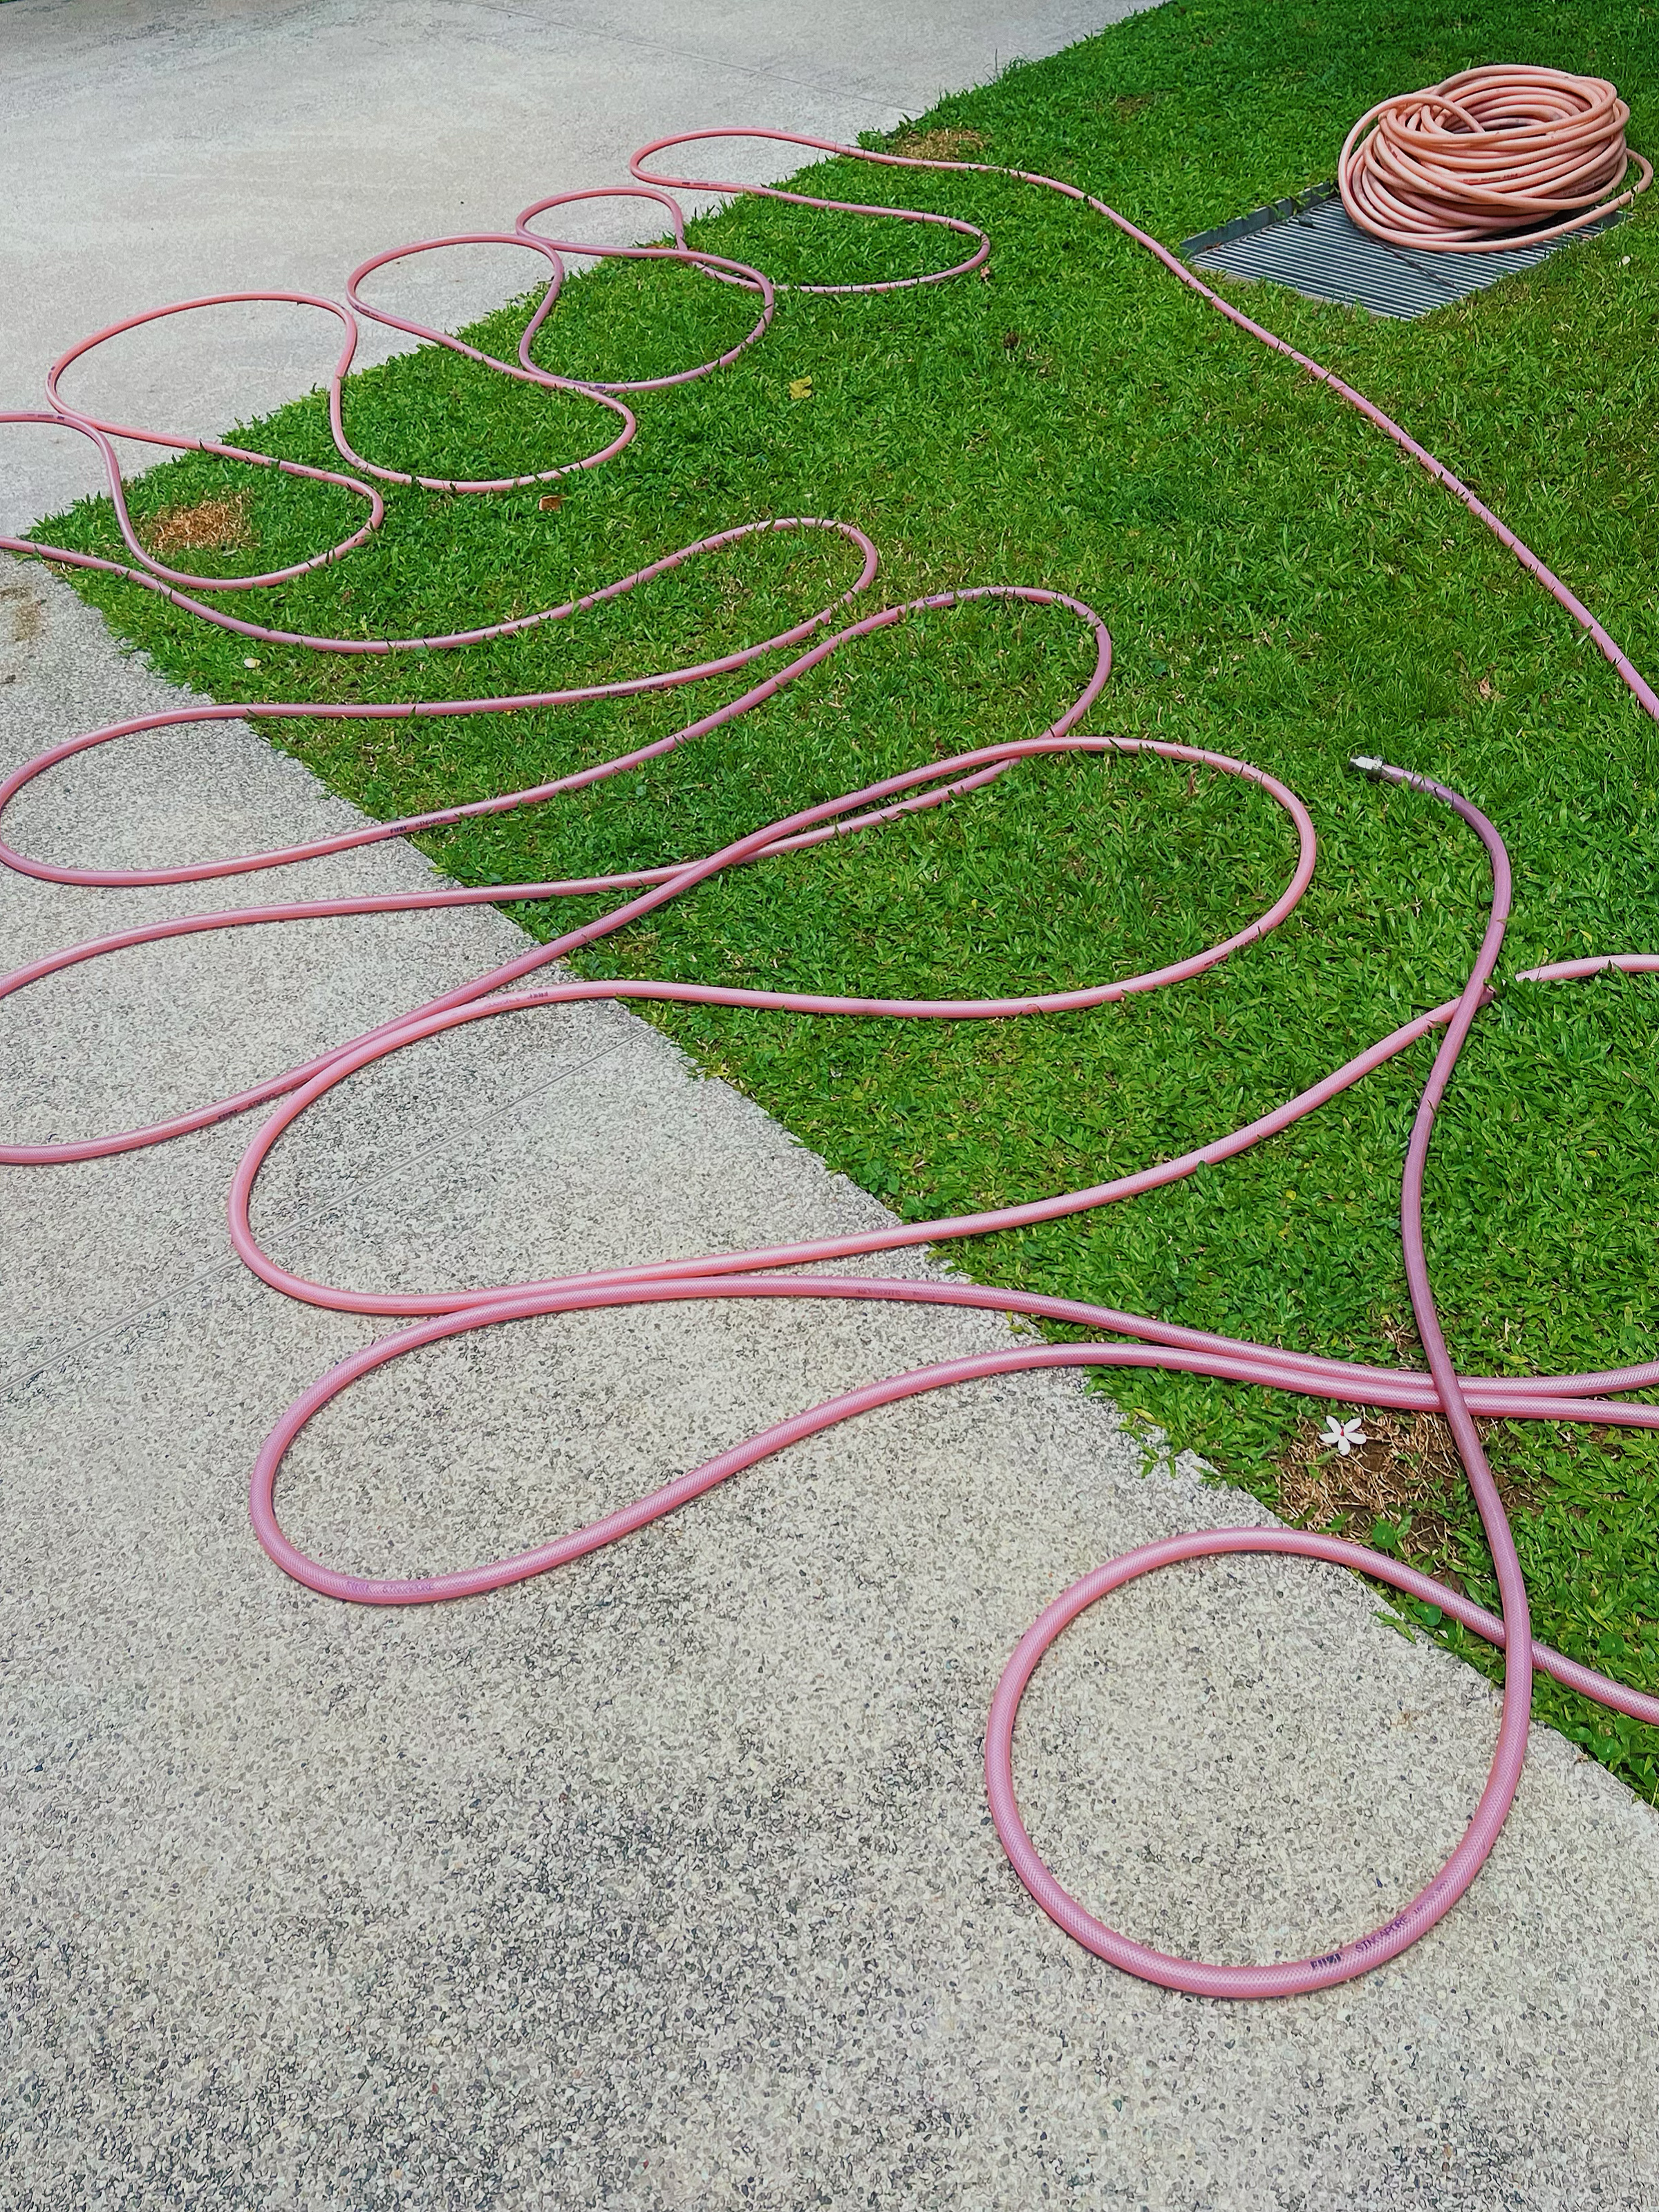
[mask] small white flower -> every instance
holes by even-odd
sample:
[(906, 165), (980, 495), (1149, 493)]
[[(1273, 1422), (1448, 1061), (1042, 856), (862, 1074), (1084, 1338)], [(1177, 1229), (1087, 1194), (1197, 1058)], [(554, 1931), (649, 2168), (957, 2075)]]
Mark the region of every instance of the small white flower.
[(1357, 1418), (1346, 1421), (1340, 1421), (1334, 1417), (1328, 1417), (1318, 1441), (1328, 1448), (1334, 1448), (1340, 1456), (1346, 1457), (1351, 1450), (1365, 1443), (1368, 1439), (1360, 1419)]

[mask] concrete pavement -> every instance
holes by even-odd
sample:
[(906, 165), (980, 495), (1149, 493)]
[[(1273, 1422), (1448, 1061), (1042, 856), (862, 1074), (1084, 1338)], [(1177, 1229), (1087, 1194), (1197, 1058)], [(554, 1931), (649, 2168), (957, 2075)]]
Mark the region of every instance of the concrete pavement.
[[(1250, 2008), (1201, 2005), (1125, 1980), (1079, 1953), (1024, 1899), (989, 1830), (978, 1765), (986, 1705), (1012, 1642), (1054, 1590), (1106, 1555), (1166, 1530), (1261, 1516), (1186, 1465), (1148, 1468), (1106, 1403), (1059, 1377), (1012, 1379), (890, 1410), (794, 1450), (597, 1560), (474, 1604), (382, 1615), (326, 1605), (270, 1568), (246, 1526), (247, 1468), (289, 1399), (371, 1328), (270, 1294), (229, 1255), (222, 1207), (246, 1123), (125, 1158), (0, 1180), (0, 1649), (4, 1663), (0, 1851), (7, 1866), (0, 2203), (33, 2211), (98, 2204), (942, 2208), (1644, 2208), (1658, 2203), (1659, 1820), (1547, 1730), (1492, 1866), (1449, 1923), (1389, 1969), (1322, 1998)], [(1032, 1832), (1086, 1901), (1148, 1940), (1233, 1958), (1307, 1949), (1407, 1896), (1462, 1832), (1492, 1747), (1496, 1702), (1472, 1672), (1380, 1624), (1370, 1595), (1335, 1573), (1261, 1561), (1183, 1571), (1121, 1595), (1066, 1638), (1027, 1700), (1019, 1770)], [(632, 1016), (590, 1006), (475, 1026), (341, 1091), (272, 1161), (258, 1218), (279, 1257), (361, 1284), (498, 1279), (862, 1225), (881, 1211)], [(532, 1323), (434, 1348), (362, 1385), (303, 1440), (282, 1496), (295, 1540), (366, 1570), (447, 1565), (536, 1540), (852, 1382), (999, 1340), (988, 1316), (712, 1307)], [(878, 74), (873, 11), (611, 17), (525, 8), (404, 10), (425, 82), (459, 87), (407, 164), (383, 136), (374, 206), (301, 192), (283, 280), (331, 285), (354, 252), (457, 220), (430, 179), (489, 159), (508, 214), (532, 189), (616, 173), (635, 140), (693, 114), (690, 56), (740, 54), (752, 73), (737, 111), (836, 132), (885, 122), (988, 65), (992, 11), (902, 26), (890, 76)], [(0, 1095), (15, 1134), (91, 1132), (228, 1089), (479, 970), (524, 940), (500, 917), (478, 910), (228, 934), (113, 959), (0, 1008)], [(183, 143), (191, 226), (109, 255), (87, 231), (165, 179), (100, 168), (94, 120), (125, 87), (158, 149), (195, 88), (213, 158), (234, 166), (237, 101), (260, 161), (281, 156), (257, 93), (268, 78), (289, 118), (360, 98), (388, 11), (332, 8), (52, 8), (12, 0), (0, 33), (30, 52), (27, 130), (76, 152), (74, 219), (37, 201), (32, 266), (88, 256), (59, 305), (102, 314), (222, 280), (258, 194), (196, 200), (208, 155)], [(11, 821), (24, 848), (78, 860), (191, 856), (321, 834), (353, 814), (245, 728), (145, 738), (33, 787)], [(9, 563), (0, 579), (0, 761), (177, 696), (51, 578)], [(81, 893), (0, 877), (0, 935), (14, 959), (184, 904), (178, 892)], [(495, 129), (501, 47), (473, 41), (483, 19), (519, 27), (514, 75), (594, 132), (588, 166), (562, 178)], [(416, 854), (382, 847), (293, 872), (295, 895), (426, 881)], [(201, 404), (243, 413), (310, 380), (296, 356), (268, 388), (231, 362)], [(539, 38), (583, 23), (604, 70), (536, 81)]]

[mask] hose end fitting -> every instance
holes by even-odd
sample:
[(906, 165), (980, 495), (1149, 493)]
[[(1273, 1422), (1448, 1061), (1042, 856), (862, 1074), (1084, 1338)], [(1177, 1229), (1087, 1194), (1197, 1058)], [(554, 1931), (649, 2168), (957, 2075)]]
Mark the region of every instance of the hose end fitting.
[(1365, 756), (1356, 756), (1350, 758), (1347, 764), (1349, 768), (1373, 781), (1379, 780), (1386, 774), (1386, 764), (1379, 758)]

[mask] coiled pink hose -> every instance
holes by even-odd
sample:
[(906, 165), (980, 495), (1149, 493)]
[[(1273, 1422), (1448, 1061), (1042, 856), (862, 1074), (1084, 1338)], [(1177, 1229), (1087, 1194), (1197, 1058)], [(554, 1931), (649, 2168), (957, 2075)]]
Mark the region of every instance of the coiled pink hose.
[[(1469, 70), (1425, 91), (1392, 98), (1373, 107), (1355, 125), (1342, 149), (1337, 179), (1344, 204), (1355, 224), (1395, 246), (1466, 253), (1494, 252), (1556, 240), (1600, 221), (1648, 188), (1653, 169), (1625, 143), (1629, 110), (1609, 82), (1547, 69), (1511, 64)], [(1623, 188), (1633, 166), (1637, 182)]]
[[(1592, 1375), (1521, 1378), (1459, 1376), (1444, 1346), (1423, 1247), (1422, 1183), (1435, 1114), (1499, 960), (1510, 896), (1508, 860), (1498, 830), (1468, 799), (1430, 780), (1375, 761), (1354, 766), (1434, 798), (1458, 815), (1486, 844), (1493, 878), (1490, 921), (1459, 997), (1416, 1018), (1265, 1116), (1179, 1158), (1091, 1188), (992, 1211), (836, 1238), (458, 1291), (376, 1294), (317, 1283), (283, 1269), (257, 1243), (248, 1212), (258, 1169), (285, 1129), (356, 1070), (428, 1036), (525, 1008), (591, 999), (641, 999), (890, 1018), (994, 1018), (1097, 1006), (1194, 976), (1274, 928), (1299, 902), (1316, 866), (1315, 827), (1296, 795), (1252, 764), (1177, 744), (1079, 732), (1110, 671), (1110, 639), (1098, 615), (1060, 592), (1013, 586), (946, 592), (829, 629), (876, 573), (876, 549), (853, 525), (811, 518), (749, 524), (690, 545), (581, 599), (513, 622), (441, 638), (366, 641), (302, 637), (240, 622), (194, 596), (280, 580), (348, 554), (380, 522), (383, 502), (370, 483), (218, 445), (199, 448), (348, 486), (369, 502), (362, 529), (313, 560), (271, 576), (226, 581), (164, 569), (141, 546), (125, 511), (112, 435), (184, 447), (198, 441), (114, 425), (71, 408), (58, 387), (68, 366), (139, 317), (84, 341), (52, 370), (50, 412), (0, 417), (74, 428), (101, 450), (131, 566), (12, 538), (10, 551), (123, 575), (239, 634), (335, 652), (382, 653), (467, 644), (569, 616), (756, 530), (830, 529), (860, 556), (860, 574), (841, 599), (781, 635), (723, 657), (624, 682), (512, 697), (367, 707), (288, 702), (195, 708), (120, 722), (56, 746), (0, 783), (0, 812), (29, 781), (75, 754), (144, 729), (255, 715), (363, 720), (507, 712), (667, 688), (748, 666), (767, 653), (805, 647), (731, 703), (612, 762), (532, 789), (271, 853), (191, 866), (131, 871), (58, 868), (0, 844), (0, 861), (46, 881), (117, 887), (203, 881), (266, 868), (546, 799), (638, 764), (746, 713), (830, 655), (914, 612), (994, 596), (1066, 609), (1095, 640), (1094, 673), (1066, 714), (1039, 735), (933, 762), (766, 825), (702, 858), (607, 878), (306, 902), (199, 915), (122, 931), (35, 962), (0, 981), (0, 997), (104, 952), (179, 935), (310, 917), (596, 893), (629, 893), (605, 915), (255, 1088), (163, 1122), (91, 1140), (0, 1146), (0, 1162), (41, 1165), (132, 1150), (280, 1098), (237, 1169), (228, 1208), (234, 1249), (263, 1281), (313, 1304), (411, 1322), (341, 1363), (290, 1406), (258, 1456), (250, 1504), (258, 1540), (279, 1566), (315, 1591), (358, 1603), (416, 1604), (495, 1589), (607, 1546), (797, 1440), (894, 1401), (994, 1375), (1055, 1367), (1164, 1367), (1358, 1404), (1438, 1412), (1455, 1435), (1498, 1570), (1501, 1617), (1366, 1547), (1285, 1528), (1231, 1528), (1169, 1539), (1111, 1561), (1054, 1601), (1019, 1643), (998, 1688), (987, 1730), (986, 1769), (993, 1818), (1020, 1881), (1059, 1924), (1099, 1956), (1161, 1985), (1201, 1995), (1252, 1997), (1310, 1990), (1350, 1978), (1399, 1954), (1443, 1917), (1476, 1875), (1505, 1819), (1522, 1770), (1534, 1668), (1622, 1713), (1659, 1725), (1659, 1703), (1534, 1642), (1515, 1544), (1474, 1423), (1477, 1415), (1659, 1427), (1659, 1407), (1620, 1398), (1659, 1381), (1659, 1361)], [(1110, 1929), (1068, 1895), (1038, 1856), (1020, 1819), (1012, 1769), (1018, 1702), (1042, 1654), (1076, 1615), (1119, 1584), (1181, 1560), (1258, 1551), (1335, 1561), (1430, 1601), (1506, 1652), (1499, 1738), (1477, 1812), (1455, 1851), (1425, 1888), (1380, 1929), (1306, 1960), (1234, 1968), (1168, 1956)], [(436, 1340), (532, 1316), (712, 1297), (850, 1298), (959, 1305), (1091, 1328), (1120, 1341), (1023, 1345), (872, 1382), (773, 1426), (617, 1512), (543, 1547), (470, 1570), (410, 1581), (345, 1577), (297, 1551), (276, 1520), (275, 1487), (286, 1450), (313, 1416), (363, 1374)], [(1296, 826), (1299, 857), (1285, 889), (1265, 914), (1201, 954), (1126, 981), (1013, 1000), (909, 1001), (706, 987), (656, 980), (559, 982), (493, 995), (731, 867), (865, 830), (988, 784), (1027, 758), (1063, 750), (1152, 755), (1242, 776), (1268, 793)], [(1411, 1134), (1402, 1188), (1401, 1231), (1412, 1300), (1429, 1371), (1377, 1368), (1244, 1342), (1082, 1303), (950, 1282), (780, 1275), (775, 1270), (1036, 1223), (1128, 1198), (1223, 1160), (1291, 1126), (1423, 1036), (1445, 1029)], [(989, 240), (954, 219), (719, 180), (647, 175), (647, 160), (695, 139), (750, 136), (880, 164), (1005, 174), (1079, 201), (1113, 223), (1220, 314), (1328, 386), (1463, 501), (1590, 635), (1645, 711), (1659, 721), (1659, 699), (1582, 603), (1446, 468), (1360, 394), (1242, 313), (1123, 216), (1072, 185), (1020, 171), (875, 154), (780, 131), (730, 131), (659, 140), (633, 158), (635, 186), (670, 211), (674, 246), (625, 249), (634, 258), (676, 259), (757, 294), (763, 312), (742, 347), (674, 376), (607, 386), (554, 378), (530, 360), (531, 342), (557, 297), (565, 253), (614, 251), (532, 234), (532, 218), (592, 194), (566, 194), (526, 210), (511, 237), (550, 263), (550, 285), (512, 365), (410, 322), (397, 325), (518, 379), (590, 398), (623, 420), (611, 444), (572, 466), (593, 466), (635, 434), (635, 419), (617, 394), (707, 375), (763, 333), (775, 289), (761, 271), (688, 246), (672, 189), (738, 193), (939, 227), (978, 241), (957, 266), (897, 283), (805, 289), (876, 292), (943, 280), (984, 260)], [(343, 389), (357, 331), (351, 310), (305, 295), (248, 294), (324, 307), (347, 332), (330, 397), (336, 444), (351, 465), (388, 482), (411, 478), (356, 454), (343, 428)], [(1659, 953), (1582, 958), (1528, 971), (1522, 981), (1565, 981), (1603, 971), (1659, 974)], [(393, 322), (361, 298), (361, 280), (384, 263), (453, 240), (425, 240), (364, 264), (347, 286), (353, 309)], [(559, 469), (483, 484), (414, 478), (464, 493), (557, 476)]]

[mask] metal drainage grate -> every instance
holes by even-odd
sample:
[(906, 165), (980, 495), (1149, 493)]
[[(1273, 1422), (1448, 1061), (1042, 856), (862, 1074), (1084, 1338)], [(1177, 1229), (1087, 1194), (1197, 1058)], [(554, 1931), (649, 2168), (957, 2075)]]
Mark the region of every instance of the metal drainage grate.
[(1375, 314), (1408, 319), (1493, 284), (1507, 275), (1532, 267), (1560, 247), (1597, 234), (1621, 218), (1621, 212), (1565, 240), (1480, 255), (1415, 252), (1394, 248), (1357, 228), (1343, 206), (1334, 183), (1322, 185), (1183, 241), (1180, 256), (1194, 268), (1278, 282), (1317, 301), (1362, 305)]

